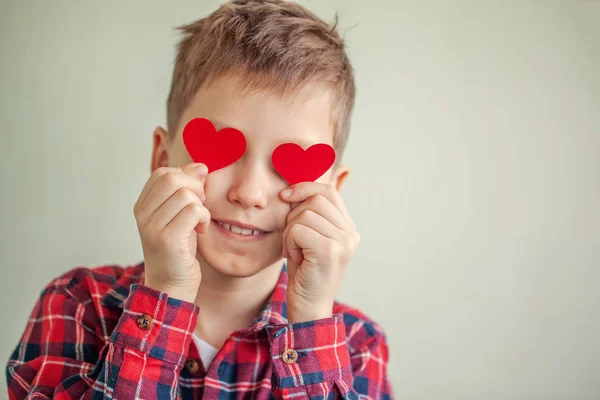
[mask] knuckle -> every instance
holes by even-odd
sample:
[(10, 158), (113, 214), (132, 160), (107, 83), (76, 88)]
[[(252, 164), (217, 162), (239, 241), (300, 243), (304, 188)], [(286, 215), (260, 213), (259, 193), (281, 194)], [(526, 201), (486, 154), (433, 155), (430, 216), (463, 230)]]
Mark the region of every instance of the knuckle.
[(300, 214), (299, 218), (305, 221), (310, 222), (314, 221), (316, 218), (317, 213), (310, 209), (304, 209)]
[(354, 236), (353, 234), (353, 247), (356, 248), (360, 244), (361, 238), (359, 233), (358, 232), (355, 232)]
[(339, 191), (337, 189), (334, 185), (330, 184), (328, 187), (327, 191), (329, 192), (331, 196), (335, 196), (339, 195)]
[(153, 172), (153, 175), (161, 176), (173, 170), (169, 167), (163, 166), (159, 167)]
[(139, 215), (135, 215), (136, 227), (137, 225), (138, 230), (141, 234), (144, 230), (145, 232), (145, 226), (144, 222), (140, 216)]
[(178, 178), (180, 174), (173, 171), (168, 171), (163, 174), (160, 179), (167, 189), (175, 190), (179, 185)]
[(182, 188), (180, 189), (179, 189), (177, 194), (182, 201), (187, 204), (199, 204), (200, 202), (198, 196), (193, 193), (190, 189), (186, 188)]
[(202, 208), (200, 204), (196, 203), (191, 203), (186, 206), (186, 208), (195, 216), (200, 216), (202, 212)]
[(328, 201), (327, 197), (320, 193), (319, 193), (315, 195), (314, 198), (315, 203), (319, 204), (320, 203), (328, 202)]
[(314, 207), (316, 207), (320, 205), (323, 205), (326, 200), (326, 198), (321, 194), (316, 194), (309, 199), (309, 204)]
[(184, 190), (186, 194), (186, 201), (190, 203), (194, 203), (200, 205), (201, 202), (198, 196), (191, 190), (187, 188), (184, 189)]
[(303, 225), (297, 224), (293, 224), (289, 229), (288, 233), (288, 237), (291, 236), (298, 234), (301, 229), (301, 226)]
[(351, 236), (345, 236), (343, 240), (343, 245), (341, 246), (345, 249), (349, 250), (353, 249), (355, 245), (355, 241), (353, 237)]
[(189, 206), (193, 207), (193, 213), (196, 218), (201, 222), (207, 222), (209, 221), (211, 217), (210, 213), (206, 207), (205, 207), (200, 203), (194, 203), (189, 205)]
[(330, 260), (331, 260), (338, 258), (342, 253), (342, 249), (341, 245), (336, 242), (332, 242), (330, 246), (327, 247), (327, 255)]

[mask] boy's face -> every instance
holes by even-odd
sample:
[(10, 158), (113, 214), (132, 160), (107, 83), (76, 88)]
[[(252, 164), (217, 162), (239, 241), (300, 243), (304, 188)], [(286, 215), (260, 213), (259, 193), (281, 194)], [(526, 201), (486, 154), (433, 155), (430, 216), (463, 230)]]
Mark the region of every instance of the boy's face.
[[(313, 86), (307, 86), (297, 93), (280, 97), (270, 92), (257, 92), (240, 96), (240, 88), (235, 80), (226, 76), (200, 89), (183, 114), (174, 139), (169, 144), (166, 132), (160, 127), (155, 130), (152, 166), (152, 171), (161, 166), (180, 166), (193, 162), (182, 141), (182, 131), (187, 122), (193, 118), (202, 117), (211, 120), (218, 131), (228, 126), (240, 130), (246, 138), (247, 148), (242, 158), (228, 167), (209, 173), (205, 181), (206, 206), (213, 219), (206, 233), (198, 234), (198, 260), (204, 260), (212, 267), (224, 274), (241, 277), (250, 276), (282, 260), (282, 235), (287, 223), (286, 218), (292, 206), (280, 199), (279, 193), (290, 185), (277, 172), (272, 165), (271, 156), (276, 147), (282, 143), (294, 142), (306, 149), (314, 143), (326, 143), (333, 146), (334, 132), (330, 117), (331, 93)], [(249, 239), (236, 237), (219, 225), (223, 221), (233, 221), (254, 226), (267, 233)], [(330, 183), (339, 189), (349, 171), (345, 166), (327, 171), (317, 182)]]

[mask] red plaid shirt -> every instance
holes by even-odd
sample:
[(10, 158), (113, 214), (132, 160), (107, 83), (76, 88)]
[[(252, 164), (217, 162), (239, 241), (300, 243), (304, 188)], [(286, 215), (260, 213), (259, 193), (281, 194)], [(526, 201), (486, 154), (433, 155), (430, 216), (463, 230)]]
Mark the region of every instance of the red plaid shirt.
[(142, 284), (144, 268), (143, 262), (127, 268), (112, 265), (98, 268), (77, 268), (52, 281), (43, 291), (33, 310), (21, 339), (10, 358), (6, 370), (9, 399), (91, 399), (273, 399), (290, 398), (315, 399), (348, 398), (392, 399), (392, 392), (387, 376), (388, 349), (382, 328), (357, 310), (341, 303), (335, 302), (332, 318), (289, 324), (286, 318), (287, 267), (283, 266), (278, 284), (250, 327), (231, 333), (206, 372), (192, 336), (199, 310), (197, 305), (171, 298)]

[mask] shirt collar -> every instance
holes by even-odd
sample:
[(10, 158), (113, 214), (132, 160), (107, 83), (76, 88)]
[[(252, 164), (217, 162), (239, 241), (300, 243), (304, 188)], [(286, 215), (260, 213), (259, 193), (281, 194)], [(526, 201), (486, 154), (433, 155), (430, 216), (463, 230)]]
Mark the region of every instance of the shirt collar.
[[(284, 261), (278, 281), (270, 296), (247, 330), (257, 330), (269, 325), (287, 324), (287, 306), (286, 295), (288, 283), (288, 276), (287, 265)], [(122, 309), (127, 298), (132, 284), (140, 284), (144, 282), (144, 261), (125, 269), (123, 273), (109, 289), (102, 299), (102, 304), (109, 307)]]

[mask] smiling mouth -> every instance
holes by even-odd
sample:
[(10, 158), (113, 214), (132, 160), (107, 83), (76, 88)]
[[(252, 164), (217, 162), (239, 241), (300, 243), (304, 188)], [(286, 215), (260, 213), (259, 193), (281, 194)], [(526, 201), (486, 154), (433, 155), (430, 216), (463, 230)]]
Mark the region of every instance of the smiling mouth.
[(251, 237), (256, 237), (263, 236), (271, 232), (267, 231), (264, 231), (252, 226), (246, 226), (248, 225), (241, 226), (227, 222), (215, 220), (212, 220), (219, 225), (219, 227), (228, 232), (237, 236), (246, 237), (250, 238)]

